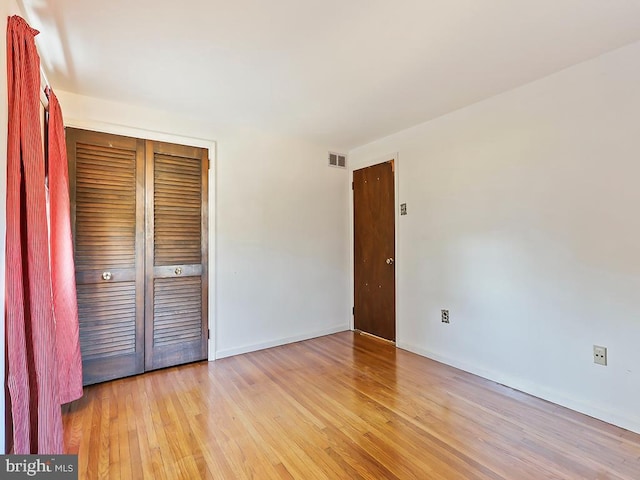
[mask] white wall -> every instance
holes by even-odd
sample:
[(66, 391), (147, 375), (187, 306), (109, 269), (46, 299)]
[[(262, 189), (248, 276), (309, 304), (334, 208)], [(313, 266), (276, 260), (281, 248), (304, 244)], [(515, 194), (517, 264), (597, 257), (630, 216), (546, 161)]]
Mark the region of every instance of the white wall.
[[(399, 217), (399, 239), (397, 257), (399, 346), (406, 348), (640, 433), (640, 187), (640, 42), (535, 82), (351, 151), (350, 161), (356, 166), (391, 152), (400, 152), (399, 200), (408, 204), (408, 215)], [(592, 345), (608, 346), (609, 366), (593, 365)], [(450, 308), (451, 325), (440, 323), (440, 308)]]
[[(61, 92), (57, 92), (67, 121), (121, 134), (121, 125), (186, 136), (215, 139), (217, 144), (215, 172), (215, 197), (210, 200), (215, 209), (210, 229), (214, 266), (210, 280), (213, 290), (211, 298), (211, 316), (215, 321), (215, 356), (222, 357), (348, 329), (351, 303), (348, 282), (348, 172), (328, 167), (326, 156), (330, 146), (318, 145), (253, 130), (228, 131), (188, 118), (180, 118), (161, 112)], [(157, 137), (152, 131), (147, 138)]]
[(348, 171), (327, 167), (327, 147), (252, 132), (219, 141), (217, 224), (218, 258), (218, 356), (224, 356), (295, 340), (348, 329), (351, 311), (350, 292), (348, 286)]

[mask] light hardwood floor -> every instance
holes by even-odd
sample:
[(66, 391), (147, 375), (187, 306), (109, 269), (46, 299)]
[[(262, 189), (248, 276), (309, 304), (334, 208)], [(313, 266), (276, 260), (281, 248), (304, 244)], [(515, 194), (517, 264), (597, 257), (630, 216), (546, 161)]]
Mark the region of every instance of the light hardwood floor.
[(422, 357), (397, 349), (393, 345), (357, 333), (347, 332), (207, 363), (191, 364), (88, 387), (83, 398), (69, 406), (64, 416), (67, 453), (79, 453), (80, 478), (165, 479), (358, 479), (608, 479), (640, 480), (640, 436)]

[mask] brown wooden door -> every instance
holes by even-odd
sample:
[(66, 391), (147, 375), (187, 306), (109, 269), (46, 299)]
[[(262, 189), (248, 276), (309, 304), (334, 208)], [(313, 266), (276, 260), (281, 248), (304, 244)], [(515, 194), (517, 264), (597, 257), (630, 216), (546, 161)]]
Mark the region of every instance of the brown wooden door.
[(81, 345), (83, 364), (84, 385), (140, 373), (144, 368), (144, 142), (136, 139), (67, 128), (66, 133), (70, 172), (71, 201)]
[(207, 187), (208, 157), (207, 150), (164, 143), (147, 141), (146, 155), (147, 161), (146, 191), (147, 197), (146, 288), (146, 330), (145, 369), (149, 370), (199, 360), (206, 359), (208, 335), (207, 322), (207, 250), (208, 221), (207, 214), (208, 191)]
[(85, 385), (122, 377), (154, 369), (207, 358), (208, 227), (207, 150), (75, 129), (66, 128), (69, 164), (81, 346)]
[(393, 161), (353, 171), (354, 209), (354, 328), (391, 341), (395, 341), (395, 231), (394, 182)]

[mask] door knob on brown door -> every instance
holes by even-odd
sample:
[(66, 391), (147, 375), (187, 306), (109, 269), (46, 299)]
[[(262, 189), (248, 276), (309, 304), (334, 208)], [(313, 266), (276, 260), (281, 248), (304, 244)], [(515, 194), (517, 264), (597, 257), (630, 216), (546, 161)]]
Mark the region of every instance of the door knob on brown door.
[(394, 259), (392, 258), (387, 258), (386, 261), (387, 264), (390, 265), (394, 264)]
[(102, 279), (105, 280), (111, 280), (112, 278), (112, 273), (107, 271), (102, 273)]
[(177, 267), (175, 270), (175, 274), (177, 275), (181, 275), (182, 274), (182, 270), (181, 267)]

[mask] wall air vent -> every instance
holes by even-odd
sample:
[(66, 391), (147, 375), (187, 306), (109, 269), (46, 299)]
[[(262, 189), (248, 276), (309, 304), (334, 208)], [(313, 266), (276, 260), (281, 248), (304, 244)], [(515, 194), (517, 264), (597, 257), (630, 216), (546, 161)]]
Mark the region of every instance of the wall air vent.
[(331, 166), (341, 168), (346, 168), (346, 155), (344, 154), (333, 152), (329, 152), (328, 154), (329, 166)]

